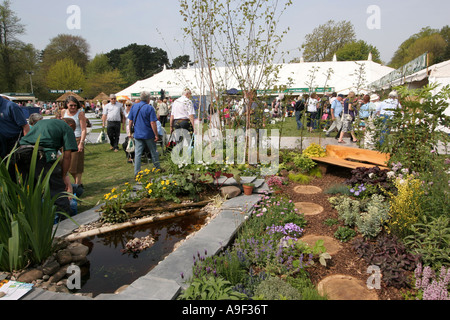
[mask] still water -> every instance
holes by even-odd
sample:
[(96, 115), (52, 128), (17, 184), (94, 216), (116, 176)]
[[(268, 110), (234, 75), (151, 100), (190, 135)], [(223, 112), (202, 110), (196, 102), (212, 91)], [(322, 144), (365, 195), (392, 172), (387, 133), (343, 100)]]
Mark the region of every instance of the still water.
[[(206, 215), (199, 216), (193, 215), (153, 223), (146, 225), (100, 235), (83, 239), (82, 243), (90, 248), (90, 252), (87, 257), (89, 262), (81, 267), (81, 289), (72, 292), (87, 293), (93, 293), (94, 297), (99, 294), (104, 293), (113, 293), (122, 286), (130, 284), (137, 279), (147, 273), (152, 269), (169, 254), (173, 251), (175, 244), (189, 235), (202, 227), (206, 219)], [(139, 253), (135, 254), (123, 251), (127, 242), (135, 238), (141, 238), (150, 235), (156, 240), (153, 245)]]

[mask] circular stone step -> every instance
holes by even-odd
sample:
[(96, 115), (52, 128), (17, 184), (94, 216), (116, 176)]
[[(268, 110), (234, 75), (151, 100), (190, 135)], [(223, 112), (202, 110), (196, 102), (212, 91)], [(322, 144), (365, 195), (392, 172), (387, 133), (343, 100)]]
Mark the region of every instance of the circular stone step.
[(326, 236), (311, 235), (307, 235), (299, 239), (303, 242), (307, 243), (310, 247), (314, 247), (316, 241), (320, 240), (320, 239), (324, 240), (324, 245), (326, 249), (326, 252), (330, 254), (331, 255), (336, 254), (340, 249), (341, 251), (342, 247), (336, 239)]
[(294, 190), (296, 193), (305, 194), (314, 194), (321, 193), (322, 191), (322, 189), (318, 187), (314, 186), (299, 185), (301, 186), (295, 186)]
[(299, 211), (305, 215), (317, 215), (323, 212), (324, 208), (321, 206), (314, 203), (306, 202), (298, 202), (294, 204), (296, 205), (295, 206)]
[(320, 281), (317, 287), (319, 294), (324, 295), (326, 294), (329, 300), (378, 300), (378, 296), (375, 290), (370, 290), (364, 281), (355, 278), (350, 276), (337, 274), (339, 275), (335, 275), (329, 276)]

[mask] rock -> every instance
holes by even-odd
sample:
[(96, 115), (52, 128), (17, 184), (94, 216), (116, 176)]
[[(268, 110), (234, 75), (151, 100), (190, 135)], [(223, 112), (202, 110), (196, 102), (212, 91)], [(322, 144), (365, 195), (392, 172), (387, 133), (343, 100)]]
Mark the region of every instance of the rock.
[(72, 255), (68, 249), (64, 249), (59, 251), (58, 250), (56, 257), (57, 260), (60, 265), (65, 265), (70, 263), (71, 261), (72, 263)]
[(67, 250), (69, 250), (73, 257), (74, 256), (82, 256), (86, 257), (89, 252), (89, 247), (77, 242), (72, 242), (74, 243), (69, 244), (67, 248)]
[(52, 260), (45, 263), (42, 268), (44, 274), (50, 276), (60, 269), (60, 265), (56, 260)]
[(228, 196), (226, 197), (229, 199), (239, 196), (241, 193), (241, 189), (235, 186), (225, 186), (220, 189), (220, 193), (222, 197)]
[(66, 265), (63, 267), (50, 277), (48, 282), (51, 283), (56, 283), (66, 276), (67, 275), (67, 271), (68, 265)]
[(18, 277), (17, 281), (22, 282), (30, 283), (38, 279), (42, 278), (43, 274), (43, 271), (38, 269), (32, 269), (27, 271)]

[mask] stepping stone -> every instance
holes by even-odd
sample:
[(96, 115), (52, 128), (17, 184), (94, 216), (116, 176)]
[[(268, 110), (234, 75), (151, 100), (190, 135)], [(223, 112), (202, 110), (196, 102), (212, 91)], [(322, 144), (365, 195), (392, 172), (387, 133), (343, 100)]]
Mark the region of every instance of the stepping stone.
[(321, 193), (322, 191), (322, 189), (318, 187), (312, 186), (305, 186), (302, 185), (295, 187), (294, 190), (296, 193), (305, 194), (314, 194)]
[(311, 235), (310, 235), (300, 238), (300, 240), (306, 243), (311, 247), (313, 247), (317, 241), (321, 239), (324, 240), (324, 245), (327, 251), (330, 255), (336, 254), (342, 247), (336, 239), (327, 236)]
[(296, 204), (295, 202), (295, 206), (299, 211), (299, 212), (304, 214), (305, 215), (317, 215), (323, 212), (324, 208), (321, 206), (314, 203), (306, 202), (297, 202)]
[(320, 295), (324, 295), (326, 294), (329, 300), (378, 300), (378, 296), (375, 290), (368, 289), (367, 284), (363, 281), (350, 276), (337, 274), (339, 275), (335, 275), (329, 276), (320, 281), (317, 288)]

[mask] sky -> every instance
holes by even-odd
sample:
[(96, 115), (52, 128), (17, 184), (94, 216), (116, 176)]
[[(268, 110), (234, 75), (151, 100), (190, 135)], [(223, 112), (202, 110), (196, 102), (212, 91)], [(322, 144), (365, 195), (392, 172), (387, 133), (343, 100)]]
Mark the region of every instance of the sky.
[[(184, 39), (182, 28), (186, 26), (180, 13), (179, 0), (60, 0), (10, 0), (12, 9), (20, 19), (25, 28), (26, 33), (18, 37), (23, 42), (33, 44), (37, 50), (42, 50), (49, 44), (50, 40), (60, 34), (69, 34), (83, 37), (90, 46), (89, 58), (93, 58), (97, 54), (106, 53), (114, 49), (119, 49), (133, 43), (160, 48), (166, 51), (171, 61), (178, 56), (192, 53), (190, 41)], [(302, 57), (300, 49), (305, 40), (305, 36), (313, 31), (318, 26), (330, 20), (339, 21), (345, 20), (351, 21), (355, 28), (357, 40), (363, 40), (379, 49), (383, 63), (389, 63), (400, 44), (412, 35), (418, 32), (424, 27), (439, 29), (446, 25), (450, 25), (450, 1), (446, 0), (378, 0), (293, 0), (293, 3), (283, 15), (278, 30), (290, 29), (279, 49), (289, 53), (277, 62), (288, 62), (293, 59)]]

